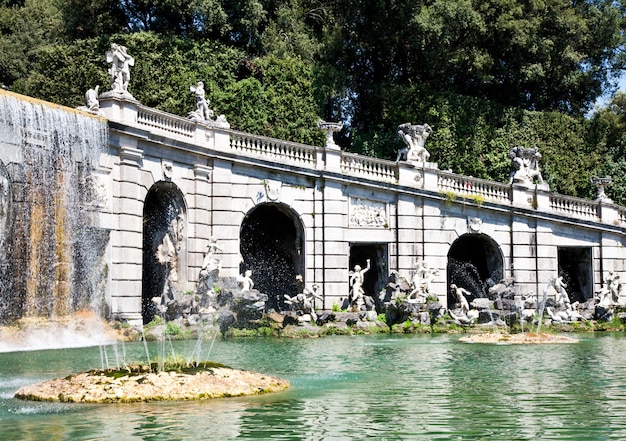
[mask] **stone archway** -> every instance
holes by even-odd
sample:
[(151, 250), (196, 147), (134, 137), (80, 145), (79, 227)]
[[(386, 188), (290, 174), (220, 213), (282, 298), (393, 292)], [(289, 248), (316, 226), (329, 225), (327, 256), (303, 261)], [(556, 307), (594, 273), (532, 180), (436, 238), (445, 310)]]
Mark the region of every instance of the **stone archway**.
[(143, 213), (143, 251), (142, 294), (142, 315), (144, 323), (149, 323), (157, 313), (156, 306), (152, 299), (159, 296), (165, 301), (177, 298), (181, 293), (186, 280), (186, 212), (183, 194), (174, 183), (161, 181), (154, 184), (146, 196)]
[(467, 290), (473, 294), (466, 299), (470, 302), (475, 298), (486, 297), (489, 287), (499, 282), (503, 277), (503, 256), (498, 244), (489, 236), (482, 234), (465, 234), (458, 238), (452, 245), (448, 253), (447, 273), (448, 295), (448, 305), (452, 305), (457, 302), (450, 290), (450, 285), (454, 284)]
[(245, 217), (240, 230), (240, 250), (243, 260), (240, 271), (251, 270), (255, 288), (269, 296), (267, 304), (267, 309), (281, 310), (285, 309), (285, 295), (293, 296), (301, 290), (301, 286), (296, 282), (296, 276), (301, 274), (304, 278), (304, 229), (299, 217), (291, 208), (283, 204), (275, 203), (265, 203), (254, 207)]

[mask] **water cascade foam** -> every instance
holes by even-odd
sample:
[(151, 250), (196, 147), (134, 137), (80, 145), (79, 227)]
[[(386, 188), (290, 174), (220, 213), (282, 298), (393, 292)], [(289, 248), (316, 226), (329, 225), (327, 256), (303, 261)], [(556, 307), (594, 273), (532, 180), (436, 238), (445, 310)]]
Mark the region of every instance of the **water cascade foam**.
[(3, 91), (0, 94), (0, 322), (4, 323), (25, 317), (62, 317), (84, 309), (100, 312), (106, 296), (106, 268), (102, 259), (108, 240), (108, 231), (98, 226), (96, 211), (100, 205), (102, 197), (94, 178), (94, 172), (99, 166), (100, 154), (107, 145), (107, 120), (58, 106)]

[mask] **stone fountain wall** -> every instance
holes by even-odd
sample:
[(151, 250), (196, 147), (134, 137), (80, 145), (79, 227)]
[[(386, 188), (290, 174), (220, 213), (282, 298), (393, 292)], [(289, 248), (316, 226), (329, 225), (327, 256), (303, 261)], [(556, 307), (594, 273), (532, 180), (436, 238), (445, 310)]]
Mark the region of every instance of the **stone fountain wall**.
[[(130, 97), (100, 96), (100, 109), (107, 119), (0, 91), (0, 295), (0, 320), (27, 316), (56, 316), (90, 306), (139, 324), (146, 317), (146, 309), (155, 297), (183, 296), (195, 290), (212, 235), (220, 246), (220, 276), (235, 279), (266, 251), (268, 266), (254, 269), (252, 275), (278, 308), (285, 307), (284, 294), (295, 295), (294, 275), (301, 276), (303, 286), (319, 286), (318, 310), (344, 304), (350, 292), (350, 270), (372, 263), (363, 285), (374, 297), (392, 270), (411, 281), (420, 260), (438, 272), (430, 283), (431, 293), (447, 308), (449, 285), (464, 279), (453, 275), (453, 259), (474, 265), (480, 284), (499, 277), (515, 279), (515, 294), (539, 293), (564, 262), (572, 269), (584, 265), (586, 298), (601, 288), (607, 271), (625, 272), (626, 210), (606, 201), (590, 201), (554, 194), (545, 188), (485, 181), (440, 170), (435, 163), (409, 164), (345, 153), (335, 146), (310, 146), (239, 132), (215, 121), (200, 122), (145, 107)], [(286, 258), (289, 271), (273, 271)]]

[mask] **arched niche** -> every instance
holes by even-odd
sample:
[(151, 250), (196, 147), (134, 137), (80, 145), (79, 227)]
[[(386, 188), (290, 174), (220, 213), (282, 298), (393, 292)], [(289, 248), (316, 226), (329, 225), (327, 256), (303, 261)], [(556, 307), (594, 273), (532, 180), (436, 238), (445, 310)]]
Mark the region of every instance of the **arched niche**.
[(186, 281), (186, 254), (187, 249), (186, 212), (183, 194), (176, 185), (168, 181), (161, 181), (154, 184), (147, 193), (144, 204), (143, 217), (142, 313), (144, 323), (149, 323), (154, 317), (156, 313), (156, 306), (152, 299), (156, 297), (170, 299), (177, 298), (181, 293)]
[(486, 297), (490, 286), (499, 282), (503, 277), (503, 256), (499, 246), (492, 238), (484, 234), (464, 234), (454, 241), (448, 253), (447, 273), (448, 297), (448, 305), (453, 305), (457, 301), (450, 291), (450, 285), (454, 284), (469, 291), (471, 295), (467, 299), (470, 303), (475, 298)]
[(267, 309), (285, 310), (285, 295), (293, 296), (298, 293), (301, 287), (296, 281), (296, 276), (301, 275), (304, 279), (304, 230), (301, 220), (295, 211), (285, 204), (275, 203), (266, 203), (255, 206), (245, 217), (240, 228), (240, 250), (243, 260), (239, 271), (251, 270), (254, 283), (254, 288), (268, 295)]

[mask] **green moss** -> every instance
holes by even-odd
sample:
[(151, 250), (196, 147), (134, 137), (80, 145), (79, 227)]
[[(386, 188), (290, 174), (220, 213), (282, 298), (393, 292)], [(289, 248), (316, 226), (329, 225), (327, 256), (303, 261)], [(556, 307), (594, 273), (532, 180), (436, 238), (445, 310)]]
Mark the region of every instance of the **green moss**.
[(448, 205), (452, 205), (451, 204), (456, 201), (457, 196), (456, 193), (455, 193), (451, 191), (441, 191), (442, 197), (443, 195), (445, 199), (445, 203)]
[(257, 328), (257, 334), (260, 336), (268, 337), (277, 335), (276, 334), (276, 332), (270, 327), (264, 326)]
[(484, 196), (477, 194), (475, 195), (473, 195), (469, 196), (470, 199), (480, 207), (484, 203), (485, 199)]
[(159, 326), (165, 324), (165, 320), (161, 317), (159, 316), (155, 316), (152, 321), (145, 325), (144, 328), (146, 331), (157, 326)]
[(229, 335), (233, 337), (253, 337), (258, 336), (257, 331), (256, 329), (242, 329), (230, 328), (228, 332)]
[(351, 329), (349, 328), (342, 328), (334, 326), (329, 326), (327, 327), (326, 327), (324, 335), (351, 335), (352, 333)]

